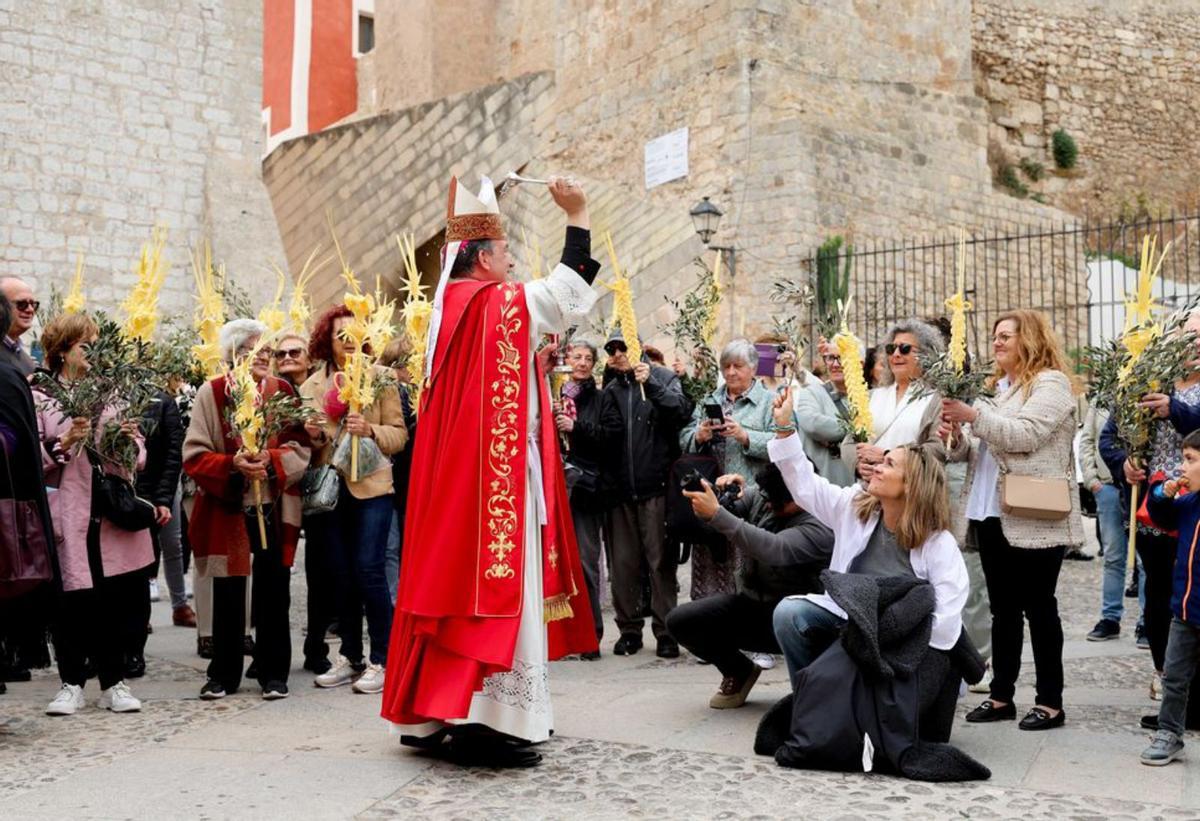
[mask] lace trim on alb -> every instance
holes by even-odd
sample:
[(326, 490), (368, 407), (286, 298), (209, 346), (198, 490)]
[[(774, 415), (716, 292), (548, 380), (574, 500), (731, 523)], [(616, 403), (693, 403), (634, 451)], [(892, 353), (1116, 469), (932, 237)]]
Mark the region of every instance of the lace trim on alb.
[(482, 695), (490, 700), (528, 712), (542, 714), (547, 712), (549, 703), (548, 664), (530, 664), (514, 659), (512, 670), (488, 676), (483, 682)]

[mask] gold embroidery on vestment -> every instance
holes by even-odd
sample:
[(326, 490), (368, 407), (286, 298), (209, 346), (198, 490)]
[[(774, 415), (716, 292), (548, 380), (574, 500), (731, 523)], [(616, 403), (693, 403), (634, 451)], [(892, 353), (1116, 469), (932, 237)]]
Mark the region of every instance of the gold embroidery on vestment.
[(489, 429), (490, 439), (487, 449), (488, 466), (493, 474), (486, 509), (489, 540), (486, 548), (491, 554), (491, 562), (483, 575), (491, 580), (512, 579), (515, 575), (509, 556), (516, 547), (515, 539), (519, 522), (516, 495), (516, 479), (511, 462), (518, 454), (523, 439), (518, 429), (521, 360), (516, 341), (518, 333), (525, 333), (515, 300), (520, 291), (514, 284), (501, 285), (503, 301), (496, 329), (501, 337), (497, 342), (497, 378), (490, 385), (492, 394), (489, 401), (493, 413)]

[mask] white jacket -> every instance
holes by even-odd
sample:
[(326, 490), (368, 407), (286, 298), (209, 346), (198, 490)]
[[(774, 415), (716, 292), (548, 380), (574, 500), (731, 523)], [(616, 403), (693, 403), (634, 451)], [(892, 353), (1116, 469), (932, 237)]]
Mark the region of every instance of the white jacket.
[[(876, 514), (863, 523), (856, 514), (854, 501), (863, 491), (857, 484), (847, 488), (837, 487), (815, 473), (798, 436), (792, 435), (782, 439), (776, 438), (767, 445), (771, 461), (777, 465), (795, 502), (834, 532), (834, 547), (830, 567), (832, 571), (846, 573), (855, 558), (864, 551), (880, 517)], [(938, 531), (910, 553), (912, 568), (918, 578), (928, 581), (934, 588), (935, 602), (930, 647), (948, 651), (958, 642), (962, 628), (961, 612), (969, 591), (968, 575), (957, 543), (949, 531)], [(810, 594), (804, 598), (845, 620), (846, 614), (827, 594)]]

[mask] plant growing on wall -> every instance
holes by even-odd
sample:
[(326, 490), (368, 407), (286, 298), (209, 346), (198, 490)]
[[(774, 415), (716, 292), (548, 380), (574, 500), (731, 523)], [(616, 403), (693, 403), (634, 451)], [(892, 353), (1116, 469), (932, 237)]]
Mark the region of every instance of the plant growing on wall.
[(1067, 170), (1074, 168), (1078, 157), (1078, 146), (1073, 137), (1063, 129), (1059, 128), (1052, 134), (1052, 152), (1056, 166), (1060, 169)]
[[(848, 302), (850, 275), (853, 256), (853, 246), (845, 245), (844, 256), (842, 250), (844, 239), (840, 234), (827, 239), (818, 249), (816, 256), (816, 280), (817, 311), (816, 322), (820, 334), (830, 339), (837, 331), (839, 326), (838, 305)], [(844, 261), (839, 271), (839, 258)]]

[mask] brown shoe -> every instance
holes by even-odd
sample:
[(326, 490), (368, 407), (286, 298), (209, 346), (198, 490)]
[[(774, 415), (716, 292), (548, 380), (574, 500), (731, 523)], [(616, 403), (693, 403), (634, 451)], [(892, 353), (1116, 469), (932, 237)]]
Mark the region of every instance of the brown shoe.
[(742, 707), (745, 703), (749, 693), (756, 682), (762, 669), (755, 665), (752, 669), (744, 678), (730, 677), (725, 677), (718, 691), (710, 700), (710, 708), (717, 709), (728, 709)]
[(172, 621), (175, 626), (192, 628), (196, 628), (196, 615), (194, 611), (190, 606), (186, 604), (173, 609)]

